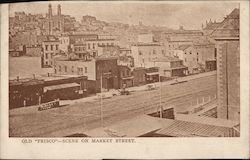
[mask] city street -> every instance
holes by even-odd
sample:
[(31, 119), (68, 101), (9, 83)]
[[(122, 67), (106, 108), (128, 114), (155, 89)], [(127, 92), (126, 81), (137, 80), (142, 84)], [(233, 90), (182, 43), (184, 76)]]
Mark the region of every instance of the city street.
[[(160, 102), (161, 100), (163, 108), (174, 106), (175, 112), (182, 112), (186, 111), (191, 107), (203, 101), (208, 101), (209, 97), (214, 98), (216, 94), (216, 75), (212, 75), (187, 81), (188, 82), (180, 83), (173, 85), (162, 85), (161, 90), (159, 89), (148, 91), (140, 91), (132, 92), (131, 95), (116, 96), (109, 99), (103, 99), (103, 114), (104, 126), (107, 126), (122, 120), (128, 119), (135, 116), (155, 112), (159, 109)], [(40, 111), (29, 110), (29, 108), (20, 108), (16, 110), (10, 110), (10, 136), (19, 137), (21, 136), (26, 137), (61, 137), (79, 133), (84, 133), (84, 131), (96, 128), (101, 126), (101, 104), (99, 99), (91, 102), (81, 102), (69, 105), (63, 107)], [(162, 96), (160, 97), (160, 92)]]

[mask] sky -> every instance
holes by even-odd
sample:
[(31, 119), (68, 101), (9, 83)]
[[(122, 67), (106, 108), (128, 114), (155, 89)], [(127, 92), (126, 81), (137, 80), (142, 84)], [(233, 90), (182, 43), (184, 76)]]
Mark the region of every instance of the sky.
[[(62, 14), (70, 15), (76, 17), (77, 20), (80, 20), (82, 16), (87, 15), (95, 16), (99, 20), (110, 22), (119, 22), (127, 24), (138, 24), (140, 20), (143, 24), (147, 25), (164, 26), (175, 29), (179, 28), (180, 25), (184, 26), (185, 29), (201, 29), (201, 23), (205, 24), (206, 20), (211, 20), (222, 21), (224, 17), (230, 13), (234, 8), (239, 8), (239, 4), (234, 2), (179, 2), (169, 2), (161, 2), (157, 1), (153, 2), (140, 2), (136, 1), (128, 2), (106, 2), (88, 2), (80, 2), (75, 1), (71, 2), (60, 2), (62, 10)], [(38, 13), (45, 14), (48, 12), (48, 4), (51, 3), (52, 5), (53, 14), (57, 14), (57, 5), (60, 3), (56, 2), (44, 2), (20, 3), (10, 4), (9, 15), (13, 16), (15, 11), (23, 11), (34, 14)]]

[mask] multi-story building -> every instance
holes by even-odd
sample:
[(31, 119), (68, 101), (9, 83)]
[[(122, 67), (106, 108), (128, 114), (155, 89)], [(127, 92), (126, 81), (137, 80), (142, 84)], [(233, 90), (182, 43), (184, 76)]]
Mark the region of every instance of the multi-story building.
[(57, 38), (52, 36), (48, 36), (46, 41), (43, 41), (42, 44), (42, 58), (41, 56), (42, 64), (41, 62), (42, 67), (52, 67), (54, 63), (54, 56), (55, 56), (60, 52), (59, 47), (60, 42)]
[(68, 52), (69, 46), (70, 45), (69, 40), (69, 36), (61, 36), (59, 37), (58, 37), (60, 42), (59, 47), (60, 50), (66, 53)]
[(239, 9), (236, 8), (228, 15), (225, 18), (217, 28), (212, 32), (210, 36), (216, 40), (217, 56), (217, 91), (218, 101), (217, 112), (218, 118), (222, 118), (231, 120), (235, 120), (239, 121), (240, 117), (240, 52), (239, 29)]
[(134, 81), (134, 76), (132, 75), (132, 71), (130, 67), (126, 66), (122, 66), (120, 65), (118, 66), (119, 70), (119, 88), (121, 88), (132, 87), (134, 84), (133, 79)]
[(105, 89), (119, 88), (118, 81), (119, 76), (118, 73), (117, 57), (113, 57), (102, 55), (101, 55), (89, 61), (83, 60), (79, 60), (59, 59), (55, 59), (55, 63), (54, 68), (56, 74), (63, 75), (80, 75), (87, 76), (88, 78), (88, 84), (87, 84), (89, 93), (90, 92), (98, 92), (100, 91), (101, 81), (102, 79), (102, 84)]
[(166, 56), (167, 54), (167, 50), (165, 46), (158, 43), (138, 43), (131, 46), (131, 52), (132, 56), (134, 59), (134, 66), (137, 67), (144, 67), (149, 68), (147, 67), (152, 67), (154, 66), (153, 59), (157, 58), (158, 57)]
[(175, 53), (172, 55), (183, 60), (183, 64), (188, 67), (188, 72), (189, 74), (196, 73), (198, 72), (208, 70), (206, 71), (213, 70), (216, 68), (216, 61), (215, 44), (206, 39), (203, 39), (199, 38), (191, 44), (181, 45), (176, 49), (173, 52)]

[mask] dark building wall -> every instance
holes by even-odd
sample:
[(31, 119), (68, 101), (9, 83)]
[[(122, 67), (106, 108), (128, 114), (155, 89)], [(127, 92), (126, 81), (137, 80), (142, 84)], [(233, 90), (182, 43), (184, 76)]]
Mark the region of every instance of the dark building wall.
[(43, 81), (37, 80), (31, 80), (27, 82), (14, 82), (17, 84), (10, 84), (9, 87), (9, 107), (10, 109), (26, 106), (35, 105), (39, 104), (39, 96), (42, 96), (43, 92)]
[[(105, 59), (101, 60), (97, 60), (96, 63), (96, 87), (98, 92), (100, 91), (101, 83), (101, 75), (103, 75), (102, 78), (102, 82), (103, 88), (108, 89), (118, 89), (119, 87), (118, 81), (119, 77), (118, 65), (117, 64), (117, 59)], [(111, 74), (106, 74), (109, 73)]]
[(206, 61), (205, 70), (208, 71), (212, 71), (217, 69), (216, 62), (216, 60), (212, 60), (214, 61)]
[(145, 85), (146, 83), (146, 76), (145, 78), (146, 72), (144, 68), (137, 68), (133, 70), (134, 82), (133, 81), (134, 85), (134, 86)]
[(183, 69), (178, 69), (172, 70), (172, 76), (175, 77), (175, 76), (180, 77), (185, 76), (184, 71), (185, 71), (184, 67)]
[(76, 99), (81, 97), (82, 96), (78, 94), (78, 92), (80, 88), (81, 87), (73, 87), (69, 88), (64, 88), (55, 90), (51, 90), (47, 91), (45, 95), (44, 96), (44, 102), (47, 102), (52, 101), (56, 99), (65, 100), (71, 100)]
[(132, 87), (133, 85), (133, 78), (130, 78), (133, 76), (130, 68), (126, 66), (119, 66), (119, 88), (123, 88), (125, 84), (125, 87)]

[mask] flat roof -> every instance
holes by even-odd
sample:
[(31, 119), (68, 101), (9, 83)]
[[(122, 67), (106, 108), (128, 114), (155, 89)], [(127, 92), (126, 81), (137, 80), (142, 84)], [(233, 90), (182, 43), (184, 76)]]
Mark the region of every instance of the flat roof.
[(71, 78), (85, 77), (87, 76), (81, 75), (52, 75), (48, 76), (46, 75), (43, 75), (39, 76), (39, 78), (44, 80), (46, 83), (46, 81), (59, 80)]
[(167, 56), (163, 56), (165, 57), (158, 57), (153, 59), (154, 62), (170, 62), (179, 61), (183, 61), (179, 59), (179, 58)]
[(66, 88), (78, 87), (81, 86), (77, 83), (68, 83), (64, 84), (54, 85), (44, 87), (44, 91), (53, 90), (63, 89)]

